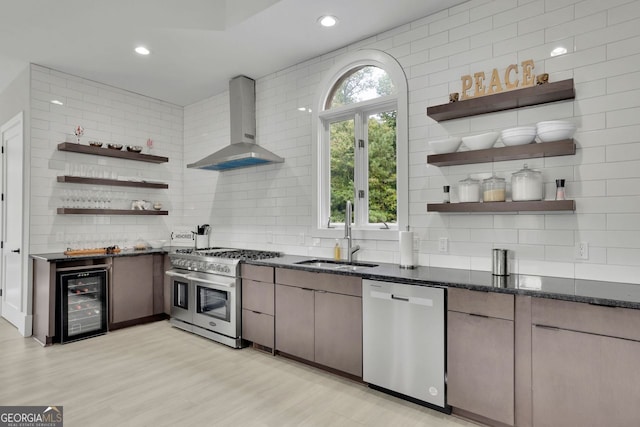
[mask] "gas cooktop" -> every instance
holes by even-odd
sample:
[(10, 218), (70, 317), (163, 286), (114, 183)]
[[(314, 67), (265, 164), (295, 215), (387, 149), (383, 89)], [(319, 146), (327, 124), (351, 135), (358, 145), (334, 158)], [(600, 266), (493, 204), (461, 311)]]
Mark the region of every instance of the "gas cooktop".
[(214, 247), (214, 248), (195, 249), (191, 248), (179, 248), (174, 251), (175, 254), (184, 254), (199, 257), (207, 257), (242, 260), (256, 260), (272, 258), (281, 256), (281, 253), (277, 252), (259, 250), (239, 249)]

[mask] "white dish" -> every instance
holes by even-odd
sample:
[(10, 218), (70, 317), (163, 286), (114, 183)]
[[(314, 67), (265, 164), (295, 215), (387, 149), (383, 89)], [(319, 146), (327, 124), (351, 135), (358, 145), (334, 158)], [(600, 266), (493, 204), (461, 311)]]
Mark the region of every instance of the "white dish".
[(549, 142), (562, 140), (571, 138), (575, 132), (575, 128), (570, 129), (561, 129), (545, 131), (539, 131), (538, 134), (539, 139), (543, 142)]
[(526, 126), (524, 127), (520, 127), (503, 130), (501, 133), (501, 140), (505, 146), (511, 146), (528, 144), (534, 142), (535, 137), (537, 133), (536, 127), (532, 126)]
[(455, 137), (443, 138), (445, 139), (432, 140), (428, 141), (429, 148), (433, 154), (441, 154), (452, 153), (458, 150), (462, 141), (460, 137)]
[(537, 123), (536, 127), (538, 136), (542, 142), (548, 142), (566, 139), (568, 139), (572, 137), (576, 130), (575, 124), (565, 121), (544, 121)]
[(148, 242), (151, 247), (152, 248), (157, 249), (161, 248), (166, 244), (167, 240), (149, 240)]
[(475, 150), (486, 149), (490, 148), (494, 145), (498, 138), (499, 134), (498, 132), (489, 132), (487, 133), (464, 137), (463, 136), (462, 141), (466, 147), (467, 147), (471, 150)]

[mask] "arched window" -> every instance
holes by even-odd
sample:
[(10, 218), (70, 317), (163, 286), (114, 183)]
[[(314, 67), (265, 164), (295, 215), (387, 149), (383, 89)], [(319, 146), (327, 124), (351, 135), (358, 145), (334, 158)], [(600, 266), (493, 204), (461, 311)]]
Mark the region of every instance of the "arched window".
[(319, 229), (344, 225), (346, 200), (354, 202), (353, 226), (357, 229), (394, 229), (407, 224), (408, 215), (407, 208), (408, 167), (407, 90), (406, 78), (399, 64), (390, 56), (380, 51), (362, 50), (347, 55), (328, 72), (320, 87), (317, 109), (317, 222)]

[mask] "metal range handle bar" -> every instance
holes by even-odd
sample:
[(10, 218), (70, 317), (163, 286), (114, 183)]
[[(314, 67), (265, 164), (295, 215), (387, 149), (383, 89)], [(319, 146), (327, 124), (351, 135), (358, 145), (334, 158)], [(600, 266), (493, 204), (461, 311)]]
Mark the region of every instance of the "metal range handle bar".
[(187, 275), (186, 278), (191, 280), (195, 282), (203, 283), (218, 286), (230, 288), (234, 287), (234, 281), (231, 281), (227, 283), (213, 280), (209, 280), (201, 277), (202, 276), (191, 275)]
[(174, 277), (178, 277), (189, 280), (191, 277), (189, 275), (180, 273), (173, 271), (167, 271), (165, 274), (168, 276)]

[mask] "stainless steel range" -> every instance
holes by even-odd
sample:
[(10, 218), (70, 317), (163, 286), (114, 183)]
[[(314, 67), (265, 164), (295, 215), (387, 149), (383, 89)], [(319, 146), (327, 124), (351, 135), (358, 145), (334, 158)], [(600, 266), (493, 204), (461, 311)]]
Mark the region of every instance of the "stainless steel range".
[(215, 248), (199, 249), (185, 248), (173, 250), (169, 255), (173, 269), (166, 272), (171, 282), (171, 324), (176, 327), (205, 337), (235, 348), (242, 347), (241, 326), (241, 284), (239, 272), (239, 262), (245, 260), (265, 259), (281, 256), (279, 252), (223, 248)]

